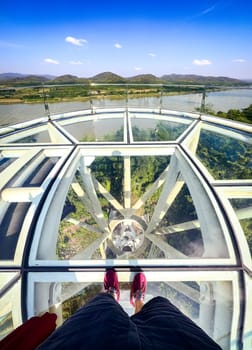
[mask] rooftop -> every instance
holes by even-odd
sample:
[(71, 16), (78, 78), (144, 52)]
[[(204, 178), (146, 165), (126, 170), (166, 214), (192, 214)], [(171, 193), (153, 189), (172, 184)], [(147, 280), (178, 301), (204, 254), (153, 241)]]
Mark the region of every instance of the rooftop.
[(247, 349), (252, 339), (252, 324), (249, 312), (252, 307), (252, 161), (252, 125), (210, 115), (203, 109), (205, 101), (199, 100), (199, 109), (187, 111), (167, 108), (158, 97), (158, 104), (148, 96), (148, 107), (127, 98), (120, 101), (121, 106), (103, 105), (104, 99), (90, 100), (89, 108), (53, 113), (55, 105), (44, 100), (45, 112), (38, 118), (0, 128), (0, 243), (0, 337), (4, 336), (26, 319), (49, 310), (57, 313), (60, 322), (70, 316), (77, 308), (102, 289), (103, 276), (107, 267), (116, 267), (122, 290), (122, 305), (131, 314), (128, 290), (134, 271), (144, 270), (148, 281), (147, 300), (156, 295), (162, 295), (168, 298), (199, 325), (225, 349)]

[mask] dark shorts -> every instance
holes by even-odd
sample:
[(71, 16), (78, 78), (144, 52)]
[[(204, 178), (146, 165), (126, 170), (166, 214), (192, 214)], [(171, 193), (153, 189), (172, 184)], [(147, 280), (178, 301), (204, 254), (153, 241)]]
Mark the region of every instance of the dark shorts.
[(208, 350), (221, 349), (206, 333), (187, 317), (165, 298), (161, 297), (156, 297), (146, 303), (140, 312), (130, 317), (114, 299), (110, 294), (99, 294), (87, 304), (81, 308), (73, 315), (60, 327), (41, 345), (36, 349), (43, 350), (62, 350), (66, 349), (81, 350), (94, 350), (98, 349), (121, 350), (152, 350), (160, 349), (182, 350), (187, 349), (198, 350)]

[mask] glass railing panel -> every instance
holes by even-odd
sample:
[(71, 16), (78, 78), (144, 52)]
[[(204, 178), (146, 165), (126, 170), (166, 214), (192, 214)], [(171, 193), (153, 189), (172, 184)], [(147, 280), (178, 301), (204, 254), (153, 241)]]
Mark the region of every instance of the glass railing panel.
[(202, 99), (202, 93), (187, 93), (185, 92), (181, 94), (179, 93), (174, 92), (174, 93), (170, 95), (166, 95), (164, 94), (162, 98), (162, 107), (166, 109), (179, 111), (186, 112), (195, 112), (200, 110)]
[(222, 112), (228, 112), (229, 110), (238, 111), (248, 107), (251, 103), (252, 99), (252, 88), (224, 88), (217, 91), (208, 91), (206, 94), (206, 100), (205, 98), (207, 112), (211, 114), (211, 112), (217, 113), (221, 111)]
[(35, 87), (26, 87), (25, 85), (17, 87), (14, 87), (14, 82), (11, 88), (1, 89), (0, 94), (0, 122), (1, 126), (12, 125), (18, 123), (37, 119), (45, 116), (44, 100), (43, 87), (39, 86)]
[(100, 119), (95, 116), (85, 116), (81, 122), (73, 122), (65, 120), (64, 122), (59, 122), (64, 128), (80, 142), (124, 142), (124, 121), (123, 114), (113, 113), (107, 118), (104, 117)]

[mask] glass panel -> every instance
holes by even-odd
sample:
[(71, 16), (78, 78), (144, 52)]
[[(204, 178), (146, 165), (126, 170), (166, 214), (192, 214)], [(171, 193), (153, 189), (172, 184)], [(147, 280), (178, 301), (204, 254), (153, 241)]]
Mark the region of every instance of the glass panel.
[(118, 117), (118, 114), (114, 114), (114, 118), (102, 119), (100, 120), (94, 117), (94, 120), (84, 121), (77, 123), (65, 125), (65, 123), (61, 123), (66, 130), (75, 137), (78, 141), (83, 142), (123, 142), (124, 132), (123, 130), (124, 120), (122, 116)]
[[(47, 128), (47, 125), (43, 124), (39, 125), (40, 124), (36, 124), (33, 129), (21, 131), (17, 130), (16, 132), (4, 134), (0, 136), (0, 143), (5, 143), (9, 144), (11, 143), (15, 144), (28, 143), (51, 143), (51, 139)], [(20, 124), (18, 125), (20, 130), (22, 129), (22, 125)], [(18, 128), (14, 128), (16, 129), (12, 131), (14, 131)]]
[(5, 273), (0, 273), (0, 289), (4, 288), (5, 286), (6, 285), (13, 279), (18, 276), (18, 273), (12, 272), (3, 272)]
[(32, 203), (11, 203), (5, 206), (5, 210), (5, 214), (4, 214), (0, 223), (1, 228), (0, 233), (0, 247), (1, 245), (0, 254), (0, 260), (13, 260), (14, 258), (16, 247), (21, 229), (26, 215), (31, 204)]
[(172, 204), (161, 221), (157, 230), (158, 239), (161, 239), (160, 243), (164, 252), (167, 257), (172, 258), (202, 257), (204, 252), (204, 242), (200, 228), (200, 224), (197, 215), (192, 198), (186, 184), (184, 184), (174, 200)]
[[(0, 339), (1, 339), (8, 335), (12, 330), (16, 328), (22, 323), (21, 310), (20, 300), (21, 284), (21, 279), (15, 281), (11, 288), (3, 289), (1, 290), (0, 307)], [(10, 274), (11, 273), (0, 272), (0, 281), (3, 282), (4, 280), (7, 285), (10, 281), (11, 277), (14, 277), (14, 273)], [(1, 286), (4, 288), (5, 286)]]
[(135, 142), (138, 141), (172, 141), (177, 139), (183, 132), (187, 127), (187, 125), (178, 122), (153, 119), (147, 119), (142, 118), (132, 117), (131, 119), (133, 138)]
[(197, 155), (215, 179), (250, 179), (252, 176), (252, 145), (241, 141), (234, 138), (207, 130), (202, 129), (201, 132), (197, 151)]
[(24, 137), (22, 137), (22, 134), (17, 134), (17, 139), (12, 143), (50, 143), (51, 141), (49, 134), (47, 130), (43, 131), (38, 133), (32, 134), (28, 136)]
[(131, 171), (131, 199), (133, 204), (154, 184), (154, 182), (158, 180), (161, 175), (168, 166), (170, 161), (170, 157), (160, 156), (146, 156), (138, 157), (133, 156), (130, 157)]
[[(162, 274), (162, 278), (153, 280), (147, 277), (148, 283), (147, 292), (145, 298), (145, 303), (157, 296), (162, 296), (168, 299), (186, 315), (207, 332), (213, 338), (223, 346), (223, 349), (230, 350), (233, 304), (233, 289), (231, 281), (211, 281), (187, 280), (175, 281), (165, 278)], [(46, 306), (52, 311), (58, 313), (58, 319), (64, 321), (99, 293), (103, 291), (103, 282), (72, 282), (67, 282), (48, 283), (38, 282), (35, 283), (35, 308), (41, 312), (41, 307), (45, 307), (44, 311), (47, 311)], [(120, 299), (120, 303), (124, 310), (130, 315), (134, 314), (134, 310), (130, 303), (130, 294), (131, 282), (127, 281), (120, 282), (120, 288), (121, 292)], [(51, 304), (48, 306), (48, 294)], [(154, 274), (158, 277), (158, 272)]]
[[(184, 92), (182, 86), (180, 91), (184, 93), (180, 94), (177, 94), (173, 93), (169, 96), (169, 86), (166, 86), (165, 89), (168, 93), (168, 95), (164, 95), (162, 99), (162, 106), (165, 108), (172, 110), (184, 111), (189, 112), (194, 112), (200, 109), (202, 99), (202, 95), (201, 93), (185, 93), (186, 89), (190, 91), (190, 87), (189, 89), (184, 88)], [(195, 88), (196, 92), (202, 89), (200, 88)], [(174, 88), (170, 87), (171, 91), (174, 91)], [(178, 86), (177, 89), (179, 89)]]
[[(57, 257), (60, 259), (70, 259), (72, 258), (81, 251), (85, 251), (86, 248), (98, 238), (100, 237), (101, 233), (95, 220), (90, 213), (90, 208), (88, 208), (83, 189), (83, 184), (79, 173), (77, 171), (75, 180), (70, 187), (66, 199), (59, 228), (59, 233), (56, 248)], [(84, 252), (82, 256), (85, 256)]]
[(171, 157), (159, 156), (125, 157), (84, 157), (83, 159), (87, 166), (79, 166), (68, 191), (62, 215), (56, 249), (58, 259), (96, 259), (154, 259), (227, 258), (229, 255), (225, 244), (223, 242), (223, 248), (218, 250), (218, 255), (213, 247), (216, 243), (220, 246), (219, 235), (222, 231), (217, 234), (209, 236), (208, 232), (202, 233), (192, 196), (181, 176), (179, 176), (169, 194), (164, 195), (170, 185), (167, 175)]
[[(32, 168), (29, 174), (23, 179), (22, 183), (19, 183), (19, 186), (25, 187), (40, 186), (41, 186), (43, 182), (59, 159), (59, 157), (45, 157), (37, 164), (36, 165), (36, 169)], [(15, 174), (8, 183), (8, 187), (12, 187), (13, 185), (15, 188), (15, 185), (21, 176), (21, 173), (24, 173), (31, 165), (29, 162), (22, 167), (22, 169)]]
[(92, 174), (95, 178), (119, 203), (123, 203), (123, 196), (122, 189), (123, 181), (124, 161), (123, 157), (119, 156), (118, 157), (96, 157), (94, 161), (91, 163), (90, 168)]
[(9, 312), (1, 314), (0, 319), (0, 340), (4, 338), (6, 336), (12, 331), (13, 331), (14, 327), (12, 317), (12, 313), (10, 310)]
[(18, 158), (1, 157), (1, 154), (0, 157), (0, 173), (12, 163)]
[(235, 210), (237, 216), (243, 229), (245, 236), (247, 240), (251, 256), (252, 256), (252, 199), (230, 199), (230, 201), (232, 205)]

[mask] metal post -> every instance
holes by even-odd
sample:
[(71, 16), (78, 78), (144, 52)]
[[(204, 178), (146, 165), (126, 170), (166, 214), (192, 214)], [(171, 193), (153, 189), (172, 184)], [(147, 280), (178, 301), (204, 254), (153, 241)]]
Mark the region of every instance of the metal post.
[(43, 93), (43, 97), (45, 112), (47, 115), (49, 122), (51, 119), (49, 107), (47, 100), (47, 95), (46, 97), (44, 86), (42, 87)]
[(159, 105), (159, 113), (161, 114), (162, 107), (163, 101), (163, 86), (161, 86), (160, 94)]
[(201, 113), (205, 112), (205, 106), (206, 92), (205, 87), (202, 94), (202, 97), (200, 111)]

